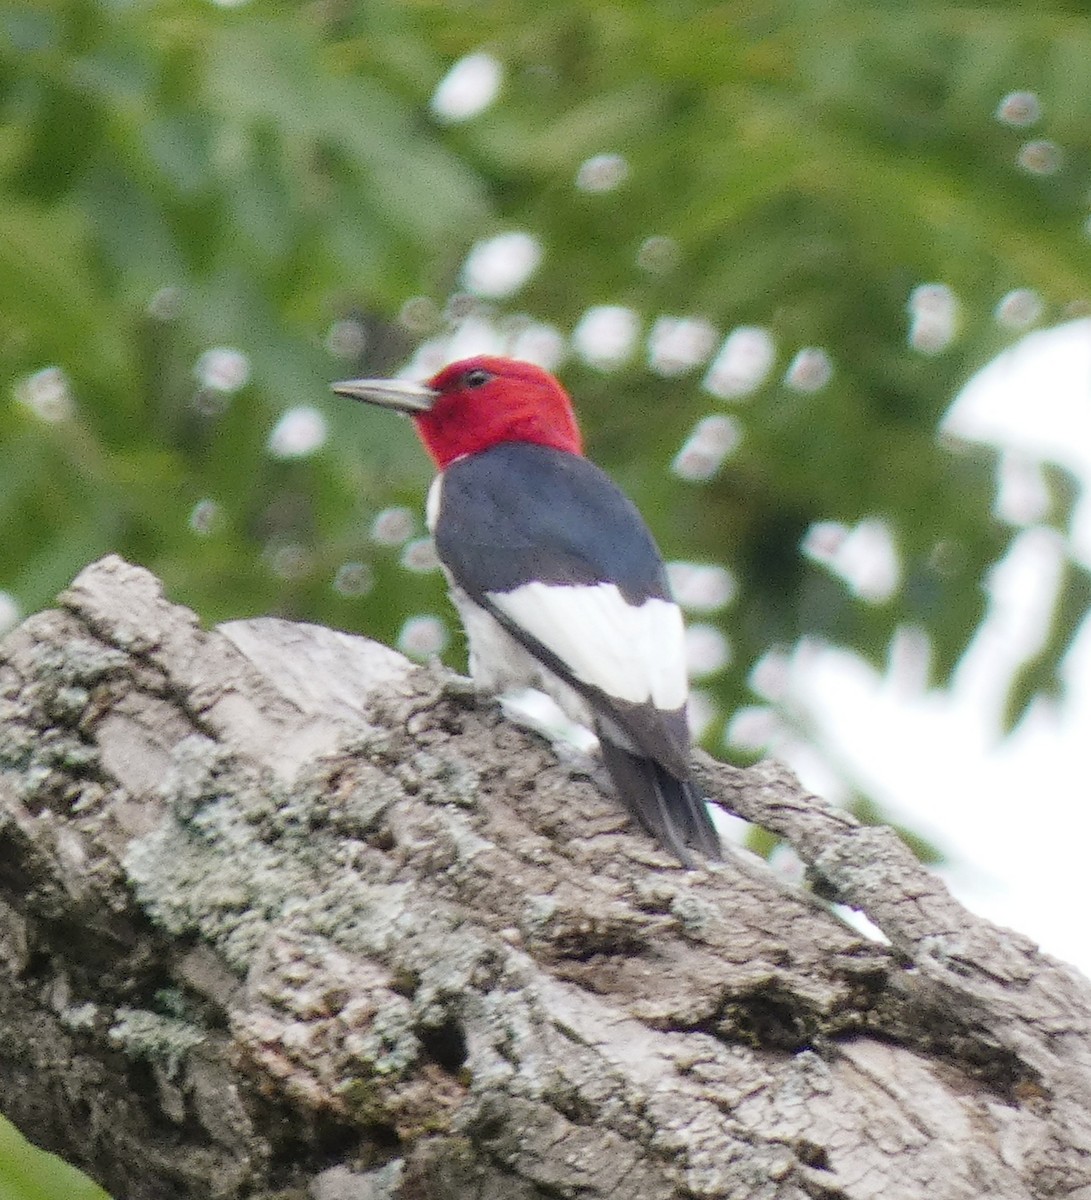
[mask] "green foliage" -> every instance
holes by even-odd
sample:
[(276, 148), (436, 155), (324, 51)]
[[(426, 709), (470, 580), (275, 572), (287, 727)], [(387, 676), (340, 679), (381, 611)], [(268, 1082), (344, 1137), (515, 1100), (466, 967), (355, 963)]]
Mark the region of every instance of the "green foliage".
[(105, 1193), (74, 1169), (53, 1156), (44, 1154), (33, 1147), (6, 1121), (0, 1118), (0, 1200), (85, 1200), (108, 1200)]
[[(936, 424), (961, 382), (1003, 343), (990, 310), (1011, 287), (1035, 287), (1054, 317), (1082, 298), (1089, 256), (1079, 231), (1088, 153), (1086, 74), (1065, 67), (1091, 46), (1088, 21), (1057, 10), (1029, 17), (1014, 4), (969, 10), (832, 3), (693, 6), (685, 20), (651, 6), (402, 6), (142, 5), (46, 0), (4, 9), (3, 210), (0, 219), (1, 348), (10, 379), (60, 365), (75, 397), (75, 417), (49, 426), (12, 404), (0, 419), (9, 470), (0, 489), (0, 578), (26, 610), (45, 603), (90, 556), (115, 548), (148, 564), (209, 620), (273, 610), (394, 637), (406, 611), (444, 611), (438, 578), (407, 574), (366, 538), (372, 516), (391, 502), (415, 506), (428, 471), (406, 428), (327, 397), (328, 377), (391, 370), (422, 335), (395, 320), (405, 301), (423, 295), (442, 309), (473, 240), (502, 228), (530, 230), (546, 252), (517, 306), (568, 331), (590, 304), (626, 303), (648, 323), (659, 313), (704, 316), (722, 330), (753, 322), (770, 330), (785, 361), (801, 346), (822, 346), (835, 364), (832, 382), (811, 394), (772, 381), (735, 412), (744, 438), (725, 468), (708, 483), (685, 486), (666, 470), (693, 420), (716, 407), (693, 374), (665, 379), (634, 363), (608, 375), (573, 363), (564, 374), (581, 404), (592, 450), (637, 495), (670, 556), (727, 563), (740, 580), (740, 600), (728, 620), (736, 660), (714, 689), (728, 712), (745, 697), (748, 668), (767, 647), (810, 634), (846, 643), (879, 664), (898, 625), (916, 623), (930, 633), (936, 679), (946, 680), (984, 612), (980, 581), (1011, 535), (992, 515), (990, 462), (936, 441)], [(888, 522), (903, 562), (903, 586), (886, 604), (867, 604), (799, 553), (800, 538), (815, 520)], [(502, 100), (474, 121), (444, 126), (425, 106), (446, 64), (479, 44), (483, 27), (508, 73)], [(993, 119), (998, 99), (1017, 85), (1034, 87), (1065, 158), (1064, 170), (1035, 178), (1014, 165), (1025, 134)], [(906, 345), (906, 300), (919, 282), (944, 281), (963, 299), (961, 336), (941, 354), (919, 354)], [(1036, 690), (1056, 687), (1056, 665), (1084, 608), (1085, 577), (1073, 566), (1071, 593), (1011, 700), (1013, 721)], [(263, 445), (279, 413), (297, 403), (319, 407), (334, 433), (324, 451), (299, 463), (270, 460)], [(220, 344), (247, 354), (251, 380), (234, 398), (200, 392), (192, 371), (199, 353)], [(579, 163), (603, 150), (624, 155), (630, 171), (619, 189), (595, 195), (572, 187)], [(337, 362), (321, 346), (331, 321), (363, 313), (374, 335), (360, 356)], [(378, 582), (367, 596), (343, 596), (329, 586), (344, 561), (368, 562)], [(640, 245), (654, 235), (671, 238), (673, 259), (654, 271), (638, 264)], [(188, 522), (202, 498), (216, 503), (203, 537)], [(1054, 520), (1064, 528), (1072, 498), (1058, 489)]]
[[(726, 563), (739, 579), (739, 600), (726, 619), (735, 659), (712, 688), (726, 713), (746, 699), (748, 670), (765, 649), (809, 634), (849, 645), (880, 665), (896, 627), (913, 623), (929, 632), (936, 681), (946, 680), (984, 613), (981, 581), (1012, 535), (991, 513), (992, 467), (986, 455), (939, 442), (935, 426), (961, 383), (1005, 341), (990, 313), (1012, 287), (1034, 287), (1055, 319), (1083, 300), (1090, 251), (1080, 233), (1089, 142), (1087, 73), (1069, 68), (1091, 49), (1090, 23), (1059, 8), (849, 5), (832, 0), (690, 7), (686, 17), (651, 6), (280, 5), (122, 4), (43, 0), (2, 9), (3, 91), (0, 353), (14, 386), (45, 366), (60, 366), (75, 402), (74, 416), (49, 425), (10, 402), (0, 413), (7, 470), (0, 484), (0, 580), (26, 611), (45, 603), (87, 559), (113, 548), (148, 564), (209, 620), (274, 610), (394, 638), (407, 612), (446, 612), (438, 576), (409, 573), (366, 536), (373, 516), (392, 503), (416, 508), (429, 471), (405, 425), (329, 398), (328, 378), (393, 370), (440, 318), (397, 319), (406, 301), (423, 295), (443, 310), (474, 240), (506, 228), (530, 231), (545, 249), (541, 267), (508, 307), (476, 303), (494, 322), (523, 311), (568, 332), (591, 304), (628, 304), (648, 327), (658, 314), (705, 317), (723, 332), (743, 323), (767, 328), (780, 348), (774, 378), (732, 412), (744, 436), (724, 468), (706, 483), (682, 484), (667, 468), (695, 419), (718, 408), (694, 372), (666, 378), (634, 362), (608, 373), (572, 361), (563, 372), (583, 412), (591, 450), (637, 497), (671, 557)], [(866, 603), (799, 550), (814, 521), (886, 521), (902, 561), (902, 587), (885, 603)], [(507, 68), (502, 99), (473, 121), (445, 125), (426, 104), (445, 67), (482, 40)], [(1074, 563), (1050, 634), (1011, 692), (1010, 722), (1039, 690), (1056, 690), (1056, 666), (1086, 606), (1087, 577)], [(938, 354), (908, 346), (906, 304), (914, 286), (941, 280), (962, 299), (960, 336)], [(1063, 169), (1035, 176), (1015, 164), (1028, 133), (993, 118), (1000, 97), (1019, 86), (1034, 90), (1046, 115), (1032, 133), (1064, 146)], [(318, 455), (289, 463), (269, 457), (264, 444), (280, 413), (299, 403), (318, 407), (333, 433)], [(193, 364), (209, 346), (236, 346), (248, 357), (250, 381), (233, 396), (199, 388)], [(835, 369), (829, 385), (808, 394), (776, 380), (803, 346), (823, 347)], [(617, 189), (595, 194), (572, 186), (579, 164), (604, 150), (624, 156), (629, 173)], [(347, 316), (371, 333), (360, 354), (335, 358), (322, 345), (332, 323)], [(330, 585), (344, 562), (366, 563), (377, 584), (367, 595), (342, 595)], [(640, 246), (651, 237), (670, 238), (661, 263), (642, 261)], [(1051, 519), (1066, 528), (1073, 489), (1060, 485)]]

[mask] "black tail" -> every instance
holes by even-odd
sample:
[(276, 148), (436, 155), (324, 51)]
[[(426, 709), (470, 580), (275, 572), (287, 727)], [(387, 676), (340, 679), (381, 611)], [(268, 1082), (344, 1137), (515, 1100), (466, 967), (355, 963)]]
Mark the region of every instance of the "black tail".
[(691, 780), (677, 778), (652, 759), (635, 754), (600, 735), (600, 744), (605, 765), (623, 802), (645, 830), (689, 868), (695, 865), (686, 847), (692, 847), (711, 859), (722, 859), (720, 840), (702, 797)]

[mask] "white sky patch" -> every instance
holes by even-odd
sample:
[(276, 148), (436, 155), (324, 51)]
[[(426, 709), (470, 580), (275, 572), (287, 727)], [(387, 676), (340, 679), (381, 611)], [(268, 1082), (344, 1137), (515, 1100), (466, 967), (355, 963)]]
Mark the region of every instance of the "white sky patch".
[(719, 709), (712, 695), (702, 688), (691, 689), (686, 708), (687, 723), (692, 737), (696, 741), (702, 739), (719, 717)]
[(891, 598), (900, 583), (900, 563), (890, 530), (884, 521), (874, 518), (864, 520), (851, 528), (837, 522), (819, 522), (812, 525), (804, 537), (801, 548), (806, 556), (828, 568), (845, 581), (856, 596), (870, 602), (879, 603)]
[(427, 340), (420, 345), (405, 368), (397, 374), (401, 377), (418, 382), (427, 381), (449, 363), (480, 354), (504, 355), (510, 353), (508, 341), (495, 324), (483, 316), (474, 314), (459, 321), (449, 334)]
[(451, 362), (482, 354), (500, 355), (534, 363), (550, 371), (556, 370), (564, 361), (568, 348), (568, 341), (554, 326), (534, 321), (520, 322), (514, 329), (511, 322), (499, 323), (481, 314), (475, 313), (459, 321), (450, 333), (424, 341), (398, 376), (417, 381), (426, 381)]
[(220, 522), (221, 510), (217, 502), (209, 498), (203, 498), (196, 503), (190, 513), (188, 521), (189, 526), (192, 531), (202, 536), (206, 536), (214, 532)]
[(630, 359), (634, 351), (640, 326), (640, 319), (632, 309), (621, 306), (595, 306), (586, 310), (573, 331), (572, 342), (577, 355), (589, 365), (604, 370), (616, 369)]
[(0, 591), (0, 634), (5, 633), (16, 625), (21, 618), (21, 612), (18, 603), (12, 595), (5, 591)]
[(264, 548), (263, 555), (274, 575), (285, 580), (298, 580), (306, 577), (312, 567), (312, 557), (307, 547), (295, 542), (272, 542)]
[(972, 698), (979, 713), (993, 724), (1000, 720), (1000, 696), (1007, 680), (1018, 665), (1043, 644), (1048, 631), (1065, 553), (1064, 543), (1056, 531), (1037, 526), (1019, 532), (1012, 541), (1009, 551), (989, 573), (984, 586), (990, 600), (989, 618), (975, 636), (956, 670), (955, 687), (964, 697)]
[(668, 377), (674, 377), (693, 369), (706, 360), (711, 353), (717, 337), (717, 330), (704, 318), (673, 317), (665, 315), (656, 318), (648, 337), (648, 359), (650, 368), (658, 374)]
[(711, 624), (702, 622), (693, 622), (686, 627), (686, 652), (687, 668), (690, 679), (701, 679), (717, 674), (725, 668), (731, 660), (731, 649), (727, 638), (721, 629)]
[(417, 382), (423, 382), (431, 378), (450, 361), (456, 361), (448, 357), (449, 338), (445, 337), (438, 337), (426, 341), (419, 345), (410, 360), (402, 370), (398, 372), (398, 377)]
[(1027, 525), (1045, 519), (1051, 507), (1051, 499), (1041, 463), (1019, 451), (1008, 451), (1000, 454), (997, 495), (994, 510), (1000, 518), (1014, 525)]
[(427, 296), (414, 296), (404, 301), (399, 311), (399, 322), (407, 329), (414, 333), (421, 334), (435, 330), (441, 322), (441, 314), (434, 300)]
[(439, 568), (439, 561), (432, 537), (424, 537), (410, 541), (404, 546), (400, 559), (400, 563), (403, 568), (415, 573), (427, 573)]
[(843, 921), (863, 936), (872, 941), (889, 945), (889, 940), (879, 927), (872, 922), (864, 913), (847, 905), (835, 904), (833, 908)]
[(801, 548), (808, 557), (815, 561), (831, 567), (835, 564), (837, 556), (849, 533), (849, 527), (840, 522), (824, 521), (811, 524), (804, 537)]
[(1048, 176), (1058, 173), (1064, 164), (1064, 152), (1057, 143), (1047, 139), (1038, 139), (1025, 143), (1021, 148), (1017, 157), (1017, 164), (1025, 173), (1038, 176)]
[(1013, 91), (1002, 98), (994, 115), (999, 122), (1016, 128), (1027, 127), (1036, 123), (1041, 117), (1041, 105), (1037, 94), (1031, 91)]
[(993, 313), (997, 324), (1003, 328), (1020, 332), (1029, 328), (1040, 320), (1044, 309), (1042, 300), (1038, 293), (1031, 289), (1021, 288), (1009, 292), (1000, 299)]
[(481, 354), (504, 354), (506, 349), (506, 339), (494, 323), (484, 317), (474, 315), (460, 322), (444, 342), (440, 365)]
[(440, 654), (448, 643), (448, 630), (443, 621), (436, 616), (423, 614), (410, 617), (404, 622), (397, 639), (397, 646), (404, 653), (413, 658), (424, 659)]
[(749, 395), (765, 382), (775, 362), (776, 354), (775, 340), (767, 330), (761, 327), (743, 326), (735, 329), (727, 336), (710, 367), (703, 384), (706, 390), (722, 399), (740, 399)]
[(18, 382), (15, 388), (15, 394), (17, 401), (42, 421), (53, 424), (70, 419), (75, 414), (75, 405), (67, 375), (59, 366), (49, 366), (33, 373)]
[(249, 380), (251, 371), (250, 360), (244, 352), (234, 347), (212, 347), (200, 355), (195, 365), (194, 372), (198, 380), (203, 386), (225, 394), (233, 393), (244, 387)]
[(822, 389), (830, 382), (834, 370), (832, 361), (826, 351), (819, 347), (804, 347), (798, 351), (788, 366), (784, 378), (785, 385), (795, 391), (802, 393), (814, 393)]
[(476, 243), (467, 257), (462, 270), (462, 280), (465, 287), (479, 296), (496, 299), (510, 296), (525, 284), (540, 264), (542, 253), (541, 243), (532, 235), (523, 231), (510, 231)]
[(371, 540), (381, 545), (392, 546), (402, 545), (413, 535), (415, 528), (415, 520), (412, 510), (402, 506), (393, 506), (381, 510), (374, 519), (370, 531)]
[[(965, 439), (1021, 449), (1077, 469), (1091, 470), (1091, 411), (1085, 402), (1091, 393), (1091, 318), (1085, 318), (1031, 333), (992, 360), (967, 383), (941, 424), (943, 431)], [(1073, 393), (1081, 399), (1074, 404)]]
[(785, 842), (781, 842), (773, 850), (768, 859), (769, 866), (773, 873), (783, 881), (791, 886), (800, 887), (804, 884), (806, 869), (801, 859), (792, 847)]
[(564, 361), (567, 351), (567, 341), (562, 333), (553, 326), (538, 322), (531, 322), (517, 334), (507, 353), (510, 357), (530, 362), (554, 372)]
[(283, 460), (303, 458), (312, 454), (324, 444), (328, 435), (328, 423), (323, 413), (313, 407), (301, 406), (286, 411), (271, 432), (267, 442), (267, 451), (272, 457)]
[(359, 357), (367, 346), (367, 332), (362, 322), (353, 318), (343, 318), (332, 323), (326, 335), (325, 346), (328, 353), (333, 357), (349, 360)]
[(959, 301), (950, 287), (942, 283), (926, 283), (918, 286), (912, 291), (908, 303), (908, 310), (910, 314), (909, 344), (914, 349), (929, 355), (940, 353), (951, 344), (958, 332), (960, 308)]
[(931, 642), (925, 630), (918, 626), (903, 626), (895, 631), (889, 647), (888, 674), (891, 688), (908, 701), (922, 694), (929, 685), (932, 660), (932, 649)]
[(496, 99), (503, 83), (504, 71), (502, 64), (493, 56), (483, 51), (477, 51), (458, 60), (449, 70), (438, 85), (430, 101), (430, 106), (435, 116), (445, 123), (456, 123), (467, 120), (486, 110)]
[(845, 540), (838, 555), (837, 567), (860, 598), (873, 603), (883, 603), (892, 596), (900, 584), (901, 574), (900, 563), (889, 526), (880, 519), (868, 519), (858, 523)]
[(1091, 562), (1091, 494), (1085, 484), (1091, 477), (1091, 321), (1086, 318), (1031, 333), (986, 366), (965, 386), (940, 426), (944, 433), (966, 440), (984, 442), (1015, 449), (1032, 459), (1057, 463), (1086, 481), (1076, 508), (1071, 534), (1075, 552), (1084, 562)]
[(754, 705), (741, 708), (730, 716), (724, 731), (724, 744), (729, 747), (754, 752), (759, 752), (777, 745), (783, 736), (783, 724), (777, 713), (767, 706)]
[(334, 590), (344, 597), (355, 597), (364, 595), (371, 591), (374, 586), (374, 573), (369, 564), (356, 561), (352, 561), (341, 564), (336, 573), (332, 585)]
[(755, 664), (748, 678), (749, 685), (759, 695), (774, 702), (785, 698), (791, 677), (791, 659), (783, 650), (774, 649), (766, 652)]
[(624, 182), (629, 173), (628, 163), (622, 155), (614, 153), (604, 153), (589, 158), (580, 165), (575, 180), (575, 186), (582, 191), (592, 193), (606, 192), (614, 189)]
[(652, 235), (644, 240), (637, 251), (636, 264), (643, 270), (656, 274), (666, 273), (676, 266), (680, 257), (680, 248), (674, 239), (664, 235)]
[(148, 302), (146, 310), (149, 316), (161, 321), (170, 321), (175, 319), (180, 315), (183, 295), (181, 287), (174, 285), (164, 285), (156, 290)]
[(689, 482), (700, 482), (711, 478), (720, 468), (724, 460), (737, 448), (742, 438), (742, 426), (731, 417), (719, 413), (700, 419), (673, 460), (671, 468), (676, 475)]
[[(963, 902), (983, 916), (1034, 937), (1047, 950), (1091, 973), (1091, 943), (1087, 931), (1087, 780), (1091, 775), (1091, 623), (1086, 621), (1060, 668), (1065, 690), (1062, 701), (1037, 702), (1011, 736), (999, 738), (1000, 697), (1012, 671), (1040, 641), (1048, 624), (1065, 550), (1091, 557), (1091, 521), (1086, 512), (1091, 466), (1091, 319), (1032, 333), (980, 371), (957, 398), (942, 426), (946, 434), (997, 445), (1035, 462), (1048, 460), (1068, 467), (1085, 486), (1073, 540), (1068, 542), (1054, 531), (1032, 526), (1014, 536), (1011, 550), (988, 578), (989, 612), (946, 690), (926, 690), (927, 641), (919, 631), (901, 631), (893, 641), (888, 670), (879, 673), (848, 651), (811, 644), (782, 657), (773, 690), (786, 689), (786, 703), (799, 710), (889, 814), (936, 843), (950, 860), (940, 873)], [(744, 743), (777, 744), (777, 718), (769, 709), (740, 712), (731, 724)], [(805, 786), (830, 795), (829, 781), (815, 765), (814, 757), (781, 735), (781, 755), (799, 772)]]
[(737, 593), (737, 583), (731, 572), (724, 566), (717, 564), (704, 564), (681, 561), (676, 561), (665, 564), (672, 593), (677, 603), (686, 611), (697, 613), (711, 613), (721, 610), (733, 601)]
[[(828, 649), (815, 656), (792, 688), (795, 701), (804, 704), (819, 729), (891, 816), (938, 844), (951, 861), (940, 872), (961, 898), (977, 912), (1040, 940), (1045, 948), (1089, 970), (1091, 955), (1086, 929), (1086, 824), (1081, 813), (1089, 762), (1085, 723), (1090, 708), (1085, 688), (1082, 723), (1072, 703), (1064, 715), (1039, 710), (1004, 742), (998, 742), (990, 704), (985, 710), (957, 683), (950, 692), (921, 693), (909, 703), (882, 677), (846, 651)], [(1080, 654), (1085, 679), (1091, 677), (1091, 639), (1084, 633)], [(807, 787), (815, 787), (805, 767), (787, 755)], [(1071, 659), (1068, 675), (1075, 677), (1078, 665)]]

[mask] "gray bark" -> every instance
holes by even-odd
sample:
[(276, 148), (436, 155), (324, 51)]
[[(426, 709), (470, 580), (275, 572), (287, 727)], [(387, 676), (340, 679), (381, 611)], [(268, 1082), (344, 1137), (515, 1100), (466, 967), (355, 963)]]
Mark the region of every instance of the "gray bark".
[(810, 795), (773, 763), (742, 771), (701, 758), (702, 780), (716, 801), (790, 841), (826, 894), (867, 913), (890, 942), (866, 941), (811, 892), (785, 883), (741, 850), (711, 868), (686, 872), (637, 832), (590, 778), (468, 694), (457, 679), (360, 638), (267, 618), (205, 630), (144, 571), (111, 557), (84, 571), (53, 609), (29, 619), (0, 643), (0, 1106), (28, 1137), (86, 1170), (121, 1200), (212, 1197), (317, 1200), (536, 1200), (547, 1197), (706, 1198), (1091, 1198), (1091, 987), (1078, 973), (962, 909), (887, 829), (866, 828)]

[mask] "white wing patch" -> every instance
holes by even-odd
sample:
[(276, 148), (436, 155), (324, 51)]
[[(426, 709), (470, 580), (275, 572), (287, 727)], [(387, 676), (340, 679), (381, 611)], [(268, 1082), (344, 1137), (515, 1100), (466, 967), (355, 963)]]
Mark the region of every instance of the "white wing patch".
[(635, 704), (651, 703), (660, 710), (676, 710), (686, 703), (688, 692), (683, 621), (679, 607), (670, 601), (653, 597), (636, 606), (626, 602), (615, 584), (557, 585), (533, 582), (504, 593), (489, 593), (489, 600), (499, 611), (556, 655), (576, 679), (618, 699)]

